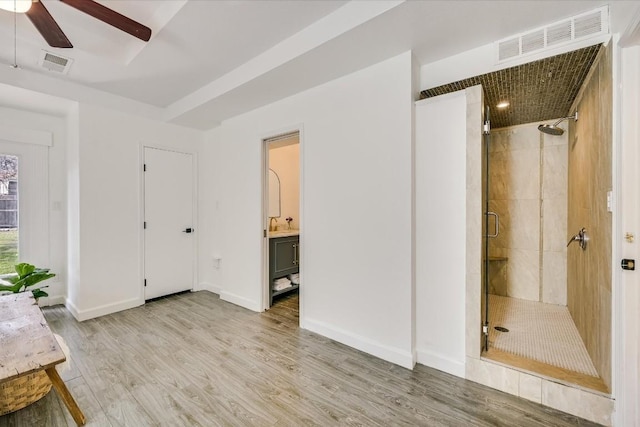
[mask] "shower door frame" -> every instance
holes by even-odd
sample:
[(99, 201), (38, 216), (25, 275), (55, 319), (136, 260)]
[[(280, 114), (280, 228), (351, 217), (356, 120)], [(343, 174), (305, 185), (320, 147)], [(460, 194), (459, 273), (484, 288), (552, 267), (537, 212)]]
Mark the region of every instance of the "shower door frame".
[[(482, 333), (483, 337), (482, 344), (482, 351), (489, 351), (489, 276), (490, 269), (489, 248), (489, 237), (497, 237), (498, 229), (498, 216), (489, 210), (489, 200), (490, 178), (489, 170), (490, 166), (489, 159), (489, 151), (491, 138), (490, 131), (490, 111), (489, 106), (485, 106), (482, 136), (483, 134), (484, 164), (484, 187), (483, 191), (484, 199), (484, 220), (482, 236), (483, 240), (483, 249), (484, 273), (482, 278), (484, 303), (484, 313), (482, 313)], [(495, 235), (489, 235), (489, 215), (494, 215), (496, 222)]]

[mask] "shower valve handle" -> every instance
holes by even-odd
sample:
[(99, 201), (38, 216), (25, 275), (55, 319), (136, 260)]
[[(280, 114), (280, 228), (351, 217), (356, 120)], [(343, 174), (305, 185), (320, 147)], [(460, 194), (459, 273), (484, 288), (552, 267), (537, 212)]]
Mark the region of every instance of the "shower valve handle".
[(582, 228), (576, 235), (571, 238), (567, 244), (567, 248), (570, 244), (575, 241), (579, 242), (580, 247), (584, 250), (586, 250), (587, 244), (589, 240), (587, 233), (585, 228)]

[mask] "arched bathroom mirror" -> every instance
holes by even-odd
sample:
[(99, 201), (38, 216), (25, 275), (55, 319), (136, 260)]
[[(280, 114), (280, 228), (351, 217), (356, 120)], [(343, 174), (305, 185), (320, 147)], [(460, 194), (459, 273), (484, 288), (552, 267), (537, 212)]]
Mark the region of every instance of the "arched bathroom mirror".
[(269, 168), (269, 188), (268, 211), (268, 216), (271, 218), (279, 218), (281, 215), (280, 183), (280, 180), (276, 172)]

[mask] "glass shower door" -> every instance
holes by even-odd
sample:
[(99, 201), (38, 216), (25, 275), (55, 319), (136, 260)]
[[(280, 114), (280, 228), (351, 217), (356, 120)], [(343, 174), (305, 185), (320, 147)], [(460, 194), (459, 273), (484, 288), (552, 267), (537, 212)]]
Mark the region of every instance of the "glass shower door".
[(482, 279), (483, 286), (482, 299), (482, 347), (483, 351), (488, 351), (489, 347), (489, 292), (490, 286), (489, 282), (491, 265), (489, 251), (489, 239), (497, 237), (499, 232), (499, 217), (495, 212), (491, 212), (489, 202), (490, 176), (489, 172), (490, 168), (489, 155), (491, 138), (490, 131), (490, 111), (488, 106), (486, 106), (483, 128), (483, 143), (482, 147), (483, 159), (482, 165), (483, 171), (482, 177), (483, 181), (483, 187), (482, 202), (484, 207), (483, 238), (483, 263), (482, 268), (483, 272)]

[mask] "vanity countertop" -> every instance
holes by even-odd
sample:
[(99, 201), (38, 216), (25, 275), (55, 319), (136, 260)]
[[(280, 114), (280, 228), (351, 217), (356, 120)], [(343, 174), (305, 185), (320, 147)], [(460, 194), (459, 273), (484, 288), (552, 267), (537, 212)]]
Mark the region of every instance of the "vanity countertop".
[(269, 238), (278, 238), (283, 237), (298, 236), (299, 234), (299, 229), (284, 229), (286, 230), (270, 231), (269, 234)]

